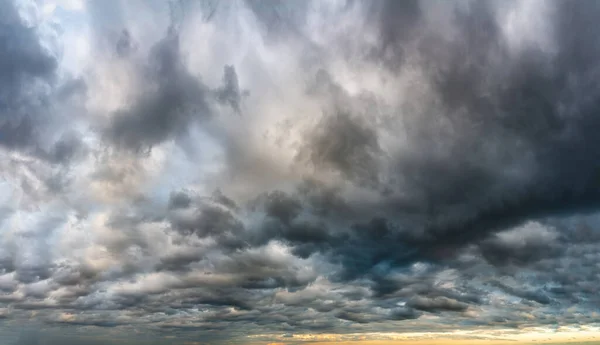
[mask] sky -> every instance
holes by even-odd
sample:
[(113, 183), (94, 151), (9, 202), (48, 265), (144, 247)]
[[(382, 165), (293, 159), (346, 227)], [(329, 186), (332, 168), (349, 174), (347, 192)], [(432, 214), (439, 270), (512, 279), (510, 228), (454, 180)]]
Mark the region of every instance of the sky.
[(371, 344), (443, 344), (600, 343), (600, 135), (600, 36), (596, 30), (600, 17), (600, 1), (376, 0), (0, 0), (0, 344), (17, 345)]

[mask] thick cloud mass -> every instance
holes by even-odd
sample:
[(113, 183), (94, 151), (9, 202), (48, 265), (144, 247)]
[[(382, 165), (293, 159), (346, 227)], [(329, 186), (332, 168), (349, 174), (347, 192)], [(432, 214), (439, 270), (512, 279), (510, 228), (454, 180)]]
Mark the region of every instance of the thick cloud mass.
[(393, 332), (451, 332), (460, 328), (498, 338), (508, 328), (599, 327), (597, 307), (600, 182), (600, 84), (600, 38), (593, 29), (600, 18), (600, 5), (591, 1), (203, 1), (28, 1), (0, 0), (0, 340), (9, 344), (98, 344), (116, 341), (145, 344), (318, 340), (318, 334), (367, 334), (374, 339)]

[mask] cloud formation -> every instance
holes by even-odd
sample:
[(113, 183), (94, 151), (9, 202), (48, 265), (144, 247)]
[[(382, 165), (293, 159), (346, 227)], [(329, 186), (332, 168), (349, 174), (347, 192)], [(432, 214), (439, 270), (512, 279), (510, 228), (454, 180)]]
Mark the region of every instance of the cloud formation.
[[(51, 343), (98, 344), (108, 341), (149, 343), (250, 341), (254, 338), (297, 341), (316, 334), (381, 334), (386, 333), (466, 330), (494, 338), (509, 329), (599, 326), (597, 261), (600, 152), (597, 137), (599, 39), (591, 29), (600, 17), (600, 7), (591, 2), (495, 1), (230, 1), (129, 1), (87, 2), (60, 0), (44, 3), (7, 0), (0, 4), (0, 171), (0, 335), (6, 334), (9, 344), (36, 344), (42, 337)], [(22, 323), (38, 331), (15, 333), (14, 325)]]

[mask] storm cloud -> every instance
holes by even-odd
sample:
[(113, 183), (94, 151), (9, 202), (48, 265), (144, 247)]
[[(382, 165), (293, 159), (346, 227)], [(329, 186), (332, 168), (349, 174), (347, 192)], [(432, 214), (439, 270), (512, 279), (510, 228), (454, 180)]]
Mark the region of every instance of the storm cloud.
[[(592, 1), (239, 1), (50, 1), (46, 2), (6, 0), (0, 3), (0, 334), (11, 344), (37, 344), (42, 337), (50, 343), (99, 344), (120, 340), (134, 343), (213, 343), (334, 339), (342, 341), (363, 333), (368, 339), (383, 340), (384, 334), (432, 331), (449, 333), (461, 328), (489, 337), (510, 336), (509, 329), (531, 330), (553, 326), (599, 327), (597, 308), (600, 179), (599, 104), (600, 39), (592, 29), (600, 18), (600, 6)], [(16, 332), (17, 322), (29, 327)]]

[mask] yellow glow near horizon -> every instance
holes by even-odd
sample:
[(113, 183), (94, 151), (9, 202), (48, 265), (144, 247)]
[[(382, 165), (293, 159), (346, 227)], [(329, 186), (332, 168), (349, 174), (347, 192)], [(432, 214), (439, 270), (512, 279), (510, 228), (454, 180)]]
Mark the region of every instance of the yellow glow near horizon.
[(259, 335), (249, 337), (254, 340), (271, 338), (270, 342), (250, 341), (254, 344), (272, 344), (284, 345), (302, 343), (314, 345), (336, 344), (349, 345), (426, 345), (437, 345), (482, 344), (493, 345), (516, 344), (546, 344), (569, 343), (600, 344), (600, 327), (594, 327), (582, 326), (577, 329), (566, 327), (562, 327), (556, 330), (552, 329), (536, 328), (520, 330), (510, 329), (499, 330), (479, 331), (434, 332), (426, 333), (369, 333), (347, 334), (299, 334), (292, 337)]

